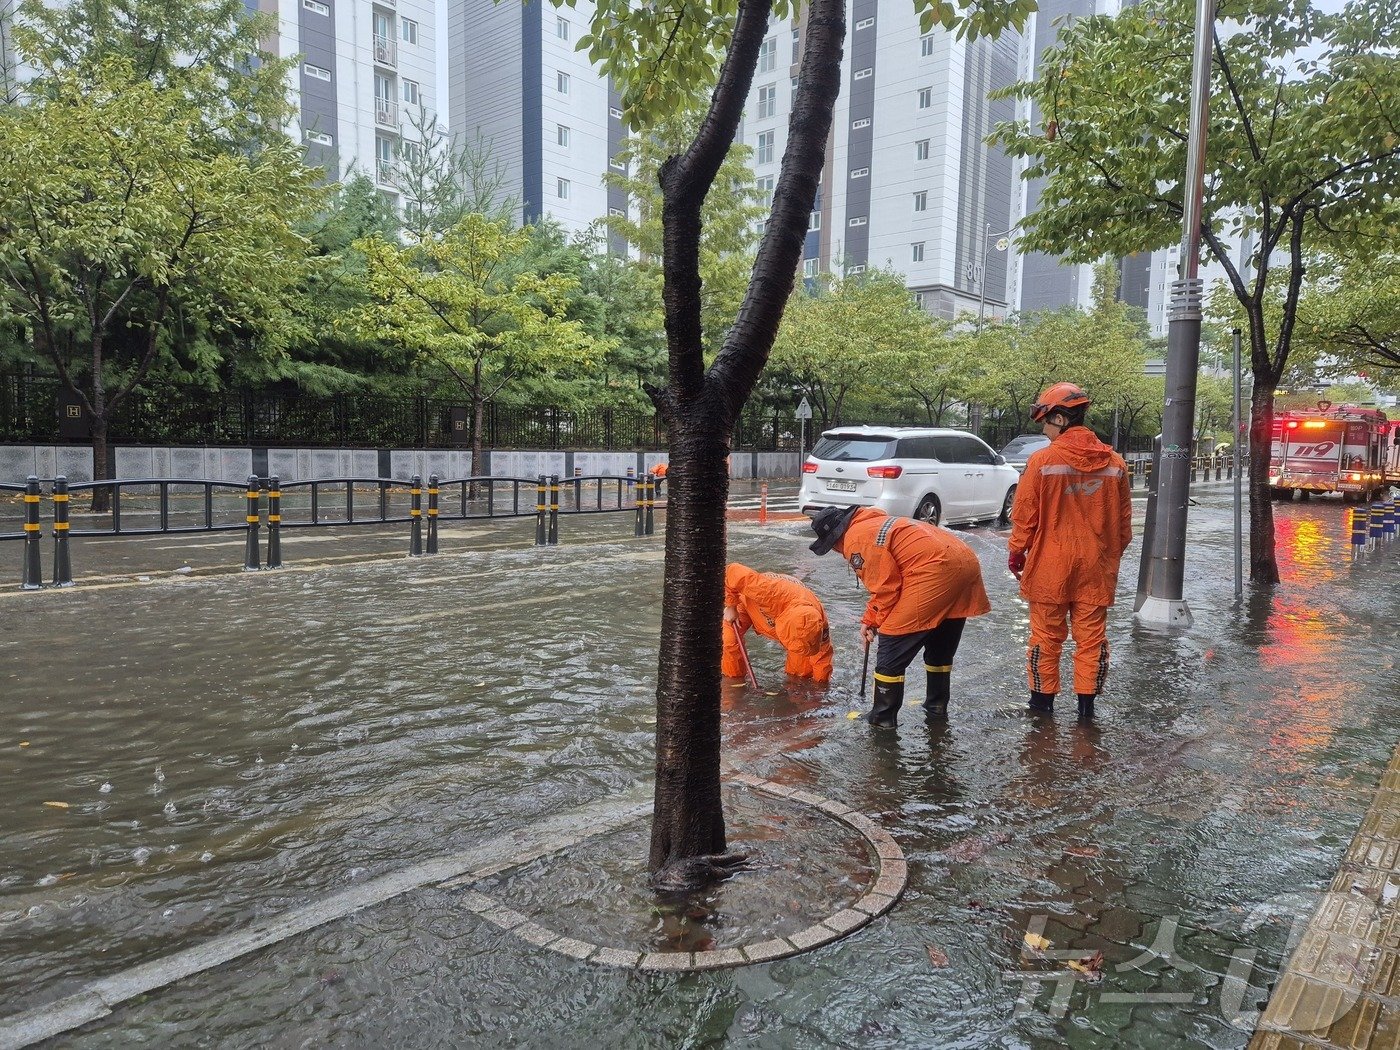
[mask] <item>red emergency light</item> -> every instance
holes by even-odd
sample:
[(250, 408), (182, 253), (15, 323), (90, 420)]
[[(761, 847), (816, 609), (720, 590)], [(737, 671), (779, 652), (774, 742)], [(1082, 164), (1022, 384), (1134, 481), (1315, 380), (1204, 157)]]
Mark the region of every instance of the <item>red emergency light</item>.
[(1307, 429), (1317, 429), (1326, 427), (1327, 425), (1326, 421), (1314, 420), (1308, 420), (1303, 423), (1303, 427)]
[(1299, 425), (1298, 421), (1294, 420), (1289, 420), (1286, 424), (1287, 429), (1296, 429)]

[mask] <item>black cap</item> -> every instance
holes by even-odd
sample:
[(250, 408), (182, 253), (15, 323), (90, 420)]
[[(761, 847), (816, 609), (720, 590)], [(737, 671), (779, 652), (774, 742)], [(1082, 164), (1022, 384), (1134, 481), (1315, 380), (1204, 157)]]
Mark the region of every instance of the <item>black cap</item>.
[(840, 539), (848, 527), (858, 508), (852, 506), (843, 508), (831, 507), (822, 508), (812, 518), (811, 527), (818, 537), (808, 548), (819, 556), (829, 552)]

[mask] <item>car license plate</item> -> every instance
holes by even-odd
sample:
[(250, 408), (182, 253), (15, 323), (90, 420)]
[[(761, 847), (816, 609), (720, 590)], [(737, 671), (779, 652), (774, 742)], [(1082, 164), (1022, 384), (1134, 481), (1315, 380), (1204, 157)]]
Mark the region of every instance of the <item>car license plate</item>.
[(831, 480), (826, 483), (829, 491), (833, 491), (852, 492), (856, 491), (857, 483), (852, 480)]

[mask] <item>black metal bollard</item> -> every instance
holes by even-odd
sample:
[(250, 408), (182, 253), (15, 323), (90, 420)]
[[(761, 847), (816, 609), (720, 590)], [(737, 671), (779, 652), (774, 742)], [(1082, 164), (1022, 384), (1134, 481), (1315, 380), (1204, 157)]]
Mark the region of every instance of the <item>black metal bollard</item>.
[(427, 555), (434, 555), (438, 552), (439, 476), (433, 473), (429, 478), (427, 520)]
[(560, 487), (558, 475), (550, 475), (550, 504), (548, 545), (557, 545), (559, 533), (559, 498)]
[(634, 537), (642, 537), (644, 533), (644, 502), (641, 480), (633, 482), (633, 489), (635, 505)]
[(654, 534), (654, 510), (656, 482), (654, 476), (648, 475), (644, 483), (646, 496), (645, 517), (645, 533), (648, 537)]
[(41, 491), (37, 477), (31, 474), (27, 479), (26, 491), (23, 498), (25, 506), (24, 537), (24, 555), (21, 590), (36, 590), (41, 588), (41, 527), (39, 522), (40, 512)]
[(411, 498), (410, 515), (410, 544), (409, 557), (423, 556), (422, 540), (422, 497), (421, 476), (414, 474), (410, 480), (410, 494)]
[(267, 561), (266, 568), (271, 569), (281, 568), (282, 564), (280, 553), (280, 531), (281, 525), (280, 502), (281, 496), (279, 475), (268, 478), (268, 518)]
[(52, 497), (53, 503), (53, 530), (54, 542), (53, 585), (60, 587), (73, 586), (69, 541), (69, 496), (67, 479), (63, 476), (57, 476), (54, 480)]
[(546, 515), (547, 511), (546, 496), (547, 481), (545, 475), (537, 475), (536, 530), (535, 545), (542, 546), (547, 544), (547, 524)]
[(247, 536), (244, 571), (258, 571), (261, 567), (261, 560), (258, 534), (260, 515), (260, 483), (256, 475), (250, 475), (247, 480), (247, 509), (246, 513), (247, 529)]

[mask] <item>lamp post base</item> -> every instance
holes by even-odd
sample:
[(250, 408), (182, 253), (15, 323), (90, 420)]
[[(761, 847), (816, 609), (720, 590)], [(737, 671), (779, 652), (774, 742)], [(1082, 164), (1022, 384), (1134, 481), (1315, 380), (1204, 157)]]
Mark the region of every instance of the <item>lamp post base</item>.
[(1173, 628), (1190, 628), (1193, 623), (1193, 618), (1185, 599), (1167, 599), (1148, 596), (1136, 611), (1135, 615), (1139, 621), (1149, 625)]

